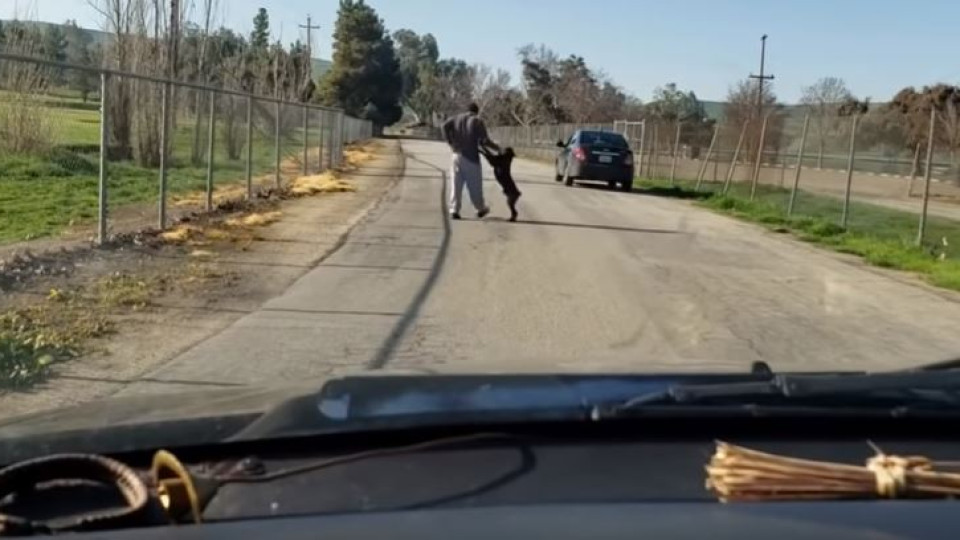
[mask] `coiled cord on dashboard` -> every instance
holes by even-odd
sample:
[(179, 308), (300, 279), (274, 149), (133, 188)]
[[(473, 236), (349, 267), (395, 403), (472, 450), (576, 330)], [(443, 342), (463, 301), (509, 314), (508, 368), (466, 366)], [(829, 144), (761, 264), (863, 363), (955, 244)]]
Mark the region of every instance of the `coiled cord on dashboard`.
[(125, 501), (125, 506), (95, 511), (88, 511), (70, 518), (38, 519), (30, 516), (12, 515), (4, 512), (0, 504), (0, 535), (19, 535), (109, 528), (142, 522), (147, 515), (151, 496), (146, 484), (133, 469), (115, 460), (97, 455), (75, 454), (59, 454), (33, 459), (17, 463), (0, 470), (0, 503), (11, 497), (55, 487), (66, 488), (93, 484), (114, 488)]

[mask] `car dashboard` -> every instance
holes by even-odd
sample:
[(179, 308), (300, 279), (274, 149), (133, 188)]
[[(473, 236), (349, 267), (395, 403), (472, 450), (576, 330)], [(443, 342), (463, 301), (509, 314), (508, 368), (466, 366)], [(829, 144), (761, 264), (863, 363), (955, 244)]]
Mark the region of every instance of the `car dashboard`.
[[(943, 431), (943, 421), (897, 420), (756, 418), (752, 419), (658, 418), (600, 423), (556, 422), (483, 426), (491, 436), (469, 444), (441, 445), (417, 451), (375, 454), (312, 471), (308, 464), (377, 449), (477, 433), (468, 427), (315, 436), (171, 449), (188, 466), (205, 469), (242, 461), (265, 471), (300, 470), (304, 472), (267, 481), (223, 484), (205, 506), (200, 524), (163, 525), (79, 533), (79, 538), (323, 538), (327, 540), (361, 538), (704, 538), (773, 537), (784, 538), (953, 538), (958, 516), (954, 502), (945, 500), (899, 501), (886, 500), (743, 503), (722, 504), (705, 488), (705, 468), (719, 439), (776, 454), (860, 465), (873, 454), (872, 444), (890, 454), (927, 456), (932, 460), (955, 461), (960, 454), (960, 439)], [(144, 473), (149, 466), (149, 453), (135, 452), (113, 457)]]

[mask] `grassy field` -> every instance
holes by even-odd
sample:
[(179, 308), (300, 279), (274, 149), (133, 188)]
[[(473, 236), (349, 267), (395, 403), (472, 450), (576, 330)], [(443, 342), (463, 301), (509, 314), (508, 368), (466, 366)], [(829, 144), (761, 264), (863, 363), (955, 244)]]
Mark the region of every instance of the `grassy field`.
[[(0, 156), (0, 243), (12, 242), (59, 234), (71, 226), (95, 220), (97, 213), (98, 187), (97, 153), (77, 153), (59, 147), (43, 156)], [(158, 198), (158, 169), (141, 167), (132, 162), (110, 162), (109, 167), (109, 193), (111, 210), (132, 203), (156, 202)], [(174, 134), (172, 163), (168, 176), (170, 194), (176, 194), (205, 189), (206, 165), (194, 166), (189, 161), (195, 125), (189, 119), (181, 119)], [(99, 112), (63, 107), (50, 109), (55, 128), (55, 141), (58, 146), (99, 145)], [(245, 154), (236, 160), (228, 159), (223, 141), (223, 130), (221, 125), (215, 140), (215, 186), (244, 182), (245, 176)], [(253, 171), (258, 176), (274, 171), (275, 158), (273, 140), (257, 132), (254, 138)], [(296, 130), (282, 141), (281, 150), (284, 159), (301, 155), (302, 130)], [(310, 156), (317, 154), (314, 146)]]
[(929, 217), (925, 245), (919, 248), (915, 244), (919, 215), (864, 203), (851, 203), (847, 229), (838, 226), (842, 210), (842, 200), (799, 191), (792, 218), (785, 217), (790, 191), (773, 186), (759, 186), (755, 201), (749, 201), (749, 185), (734, 184), (727, 195), (720, 194), (720, 184), (706, 183), (698, 194), (692, 182), (678, 182), (675, 187), (662, 180), (638, 180), (635, 186), (652, 194), (700, 199), (700, 204), (713, 210), (757, 223), (777, 232), (789, 233), (803, 240), (841, 252), (859, 256), (872, 265), (918, 273), (934, 285), (960, 291), (960, 222), (934, 217)]

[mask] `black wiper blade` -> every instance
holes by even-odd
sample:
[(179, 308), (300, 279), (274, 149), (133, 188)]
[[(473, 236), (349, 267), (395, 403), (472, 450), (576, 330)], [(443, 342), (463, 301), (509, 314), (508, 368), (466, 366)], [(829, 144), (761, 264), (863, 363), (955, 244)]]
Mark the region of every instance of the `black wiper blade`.
[[(793, 400), (802, 401), (809, 398), (834, 398), (863, 395), (867, 396), (885, 392), (904, 393), (907, 397), (906, 401), (918, 401), (935, 402), (939, 404), (960, 405), (960, 399), (943, 393), (960, 390), (960, 373), (918, 371), (839, 375), (775, 375), (766, 381), (695, 385), (677, 385), (665, 391), (642, 395), (610, 408), (595, 408), (591, 415), (595, 419), (615, 417), (627, 411), (653, 405), (684, 404), (699, 404), (712, 401), (719, 401), (729, 404), (733, 402), (748, 404), (771, 398), (778, 398), (788, 403)], [(935, 394), (924, 393), (931, 391)]]
[(960, 358), (956, 358), (948, 360), (932, 363), (909, 368), (903, 371), (916, 372), (947, 371), (960, 368)]

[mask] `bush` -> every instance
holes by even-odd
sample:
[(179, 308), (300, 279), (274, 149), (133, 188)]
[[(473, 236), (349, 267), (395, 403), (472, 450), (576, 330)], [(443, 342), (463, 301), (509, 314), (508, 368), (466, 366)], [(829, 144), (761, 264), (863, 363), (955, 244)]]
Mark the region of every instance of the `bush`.
[(51, 365), (56, 358), (43, 347), (38, 347), (8, 336), (0, 336), (0, 388), (9, 389), (24, 388), (41, 380), (47, 375)]
[(49, 158), (51, 163), (61, 168), (70, 175), (86, 175), (97, 174), (99, 170), (98, 166), (79, 154), (62, 148), (54, 148), (51, 152)]

